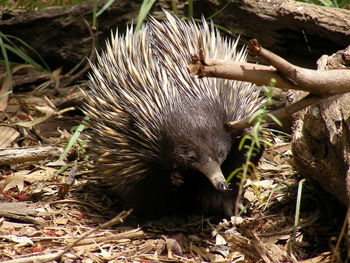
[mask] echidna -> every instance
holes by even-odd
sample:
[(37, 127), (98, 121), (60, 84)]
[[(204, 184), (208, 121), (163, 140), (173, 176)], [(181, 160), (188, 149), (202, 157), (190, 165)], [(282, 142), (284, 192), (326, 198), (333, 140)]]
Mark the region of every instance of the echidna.
[(207, 57), (244, 62), (246, 58), (246, 50), (237, 51), (237, 42), (223, 38), (215, 28), (204, 21), (199, 26), (194, 22), (185, 22), (166, 12), (166, 20), (160, 23), (151, 17), (146, 26), (139, 32), (134, 32), (132, 28), (128, 29), (124, 36), (118, 36), (118, 31), (107, 44), (106, 51), (99, 55), (97, 64), (92, 66), (90, 81), (91, 91), (85, 93), (87, 114), (90, 118), (91, 151), (94, 155), (97, 169), (105, 182), (109, 184), (116, 193), (138, 211), (154, 215), (178, 213), (203, 212), (221, 213), (230, 216), (233, 211), (236, 187), (234, 183), (227, 187), (225, 179), (234, 169), (241, 165), (244, 159), (243, 153), (238, 151), (238, 138), (243, 131), (229, 132), (224, 129), (224, 122), (238, 120), (249, 116), (260, 107), (259, 88), (253, 85), (236, 81), (206, 78), (202, 79), (190, 75), (186, 70), (192, 54), (197, 54), (202, 48)]

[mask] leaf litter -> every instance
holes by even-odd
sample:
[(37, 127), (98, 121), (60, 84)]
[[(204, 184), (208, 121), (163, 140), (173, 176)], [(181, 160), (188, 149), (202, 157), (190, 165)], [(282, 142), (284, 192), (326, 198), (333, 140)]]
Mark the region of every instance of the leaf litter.
[[(179, 220), (176, 224), (156, 225), (142, 222), (130, 211), (124, 211), (124, 204), (119, 200), (112, 200), (98, 183), (98, 177), (89, 158), (86, 154), (86, 141), (83, 135), (79, 136), (78, 140), (69, 152), (65, 162), (59, 160), (59, 156), (36, 161), (0, 166), (0, 262), (59, 262), (61, 257), (62, 262), (237, 262), (331, 262), (332, 252), (330, 244), (337, 237), (340, 225), (335, 215), (332, 220), (336, 227), (329, 226), (329, 221), (322, 222), (324, 203), (314, 201), (321, 190), (309, 182), (304, 189), (301, 215), (296, 234), (296, 240), (292, 240), (292, 235), (294, 222), (297, 184), (301, 177), (292, 169), (293, 161), (289, 136), (273, 135), (274, 144), (266, 150), (252, 177), (245, 182), (240, 215), (229, 219), (218, 219), (195, 216)], [(7, 110), (0, 114), (0, 121), (5, 124), (0, 126), (0, 131), (9, 135), (2, 137), (1, 145), (14, 148), (31, 146), (40, 147), (47, 144), (64, 148), (72, 137), (72, 129), (82, 121), (82, 115), (76, 110), (63, 111), (73, 105), (66, 104), (63, 109), (57, 109), (53, 106), (57, 94), (48, 94), (46, 99), (40, 95), (40, 91), (33, 91), (24, 96), (19, 94), (11, 96), (8, 102)], [(64, 105), (61, 98), (73, 96), (78, 97), (76, 88), (60, 90), (60, 105)], [(118, 214), (118, 223), (107, 223)]]

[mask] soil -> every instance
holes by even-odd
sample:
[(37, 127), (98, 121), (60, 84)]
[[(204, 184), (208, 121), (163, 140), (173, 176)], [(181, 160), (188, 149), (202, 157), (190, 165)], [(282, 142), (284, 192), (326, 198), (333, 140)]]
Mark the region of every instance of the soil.
[[(52, 156), (42, 160), (15, 163), (1, 166), (0, 190), (0, 261), (11, 262), (28, 257), (27, 262), (37, 262), (44, 256), (43, 262), (59, 262), (54, 259), (55, 253), (64, 251), (61, 262), (328, 262), (344, 257), (346, 250), (341, 234), (346, 209), (312, 182), (302, 180), (293, 169), (293, 158), (291, 153), (290, 136), (270, 133), (269, 139), (273, 145), (265, 150), (262, 158), (253, 175), (244, 185), (244, 193), (241, 200), (240, 215), (231, 219), (209, 218), (199, 215), (182, 218), (163, 218), (152, 221), (146, 221), (132, 213), (124, 203), (102, 186), (94, 169), (93, 160), (89, 159), (87, 142), (83, 132), (68, 154), (64, 161), (57, 161), (58, 156)], [(61, 89), (43, 91), (36, 89), (11, 95), (6, 108), (0, 115), (3, 148), (14, 147), (42, 147), (49, 145), (63, 149), (72, 136), (74, 128), (81, 122), (83, 115), (75, 106), (79, 92), (75, 86)], [(301, 205), (298, 210), (299, 219), (295, 228), (297, 194), (302, 182)], [(124, 218), (103, 228), (97, 227), (118, 215)], [(90, 230), (96, 230), (72, 246), (71, 244)], [(84, 88), (86, 79), (78, 85)], [(126, 210), (126, 214), (118, 214)]]

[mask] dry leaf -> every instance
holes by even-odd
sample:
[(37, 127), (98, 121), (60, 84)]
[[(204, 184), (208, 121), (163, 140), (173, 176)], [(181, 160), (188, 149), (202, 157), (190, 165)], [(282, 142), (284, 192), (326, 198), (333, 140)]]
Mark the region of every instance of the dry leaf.
[(45, 170), (38, 170), (31, 172), (33, 173), (27, 174), (23, 177), (25, 181), (31, 183), (39, 181), (46, 181), (51, 180), (53, 176), (57, 171), (57, 169), (48, 167), (46, 167)]
[(60, 225), (66, 225), (68, 223), (68, 219), (67, 219), (63, 217), (58, 217), (60, 218), (55, 218), (54, 221), (55, 224)]
[(65, 161), (61, 160), (56, 160), (58, 161), (53, 161), (46, 164), (46, 166), (50, 167), (51, 166), (58, 166), (60, 167), (67, 164)]
[(278, 171), (281, 169), (275, 165), (274, 165), (267, 163), (262, 163), (259, 165), (259, 169), (266, 171)]
[(253, 181), (249, 182), (253, 185), (257, 187), (260, 187), (264, 189), (273, 189), (276, 185), (275, 183), (274, 185), (274, 180), (268, 179), (267, 180)]
[(39, 117), (31, 121), (25, 122), (17, 122), (16, 125), (24, 127), (32, 127), (40, 123), (41, 123), (52, 116), (55, 112), (55, 110), (50, 107), (46, 105), (44, 106), (36, 106), (35, 108), (39, 111), (45, 114), (43, 115), (45, 116)]
[(3, 190), (3, 191), (7, 191), (12, 188), (17, 187), (19, 192), (22, 192), (24, 187), (24, 177), (23, 173), (17, 173), (13, 175), (11, 175), (6, 177), (6, 181), (7, 181)]
[(222, 245), (226, 245), (227, 243), (227, 242), (224, 238), (224, 237), (219, 234), (218, 235), (217, 233), (216, 238), (215, 244), (219, 246)]
[(2, 235), (1, 238), (3, 239), (17, 243), (16, 247), (21, 247), (29, 245), (33, 245), (34, 244), (32, 240), (30, 238), (23, 236), (25, 237), (21, 237), (13, 235)]
[(4, 126), (0, 126), (0, 149), (4, 149), (6, 148), (15, 140), (20, 136), (19, 132), (18, 132), (14, 129), (10, 127)]
[(247, 189), (244, 193), (244, 195), (243, 195), (245, 199), (246, 199), (250, 202), (253, 202), (256, 198), (256, 196), (253, 190), (249, 188), (250, 189)]
[[(7, 108), (9, 96), (4, 94), (7, 94), (10, 90), (10, 80), (6, 73), (6, 75), (3, 82), (0, 92), (0, 98), (2, 97), (2, 99), (0, 99), (0, 108), (0, 112), (5, 111), (6, 107)], [(1, 96), (5, 95), (4, 97)]]

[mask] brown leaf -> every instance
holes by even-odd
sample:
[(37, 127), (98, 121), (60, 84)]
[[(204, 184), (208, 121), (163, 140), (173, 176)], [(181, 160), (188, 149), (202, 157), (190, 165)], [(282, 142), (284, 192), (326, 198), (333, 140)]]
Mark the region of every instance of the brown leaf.
[[(3, 190), (3, 191), (7, 191), (12, 188), (17, 187), (19, 192), (23, 191), (24, 185), (24, 174), (20, 172), (13, 175), (6, 177), (6, 181), (7, 181)], [(25, 171), (23, 172), (27, 172), (29, 171)]]
[(4, 126), (0, 126), (0, 149), (4, 149), (11, 145), (12, 142), (16, 140), (19, 136), (20, 135), (18, 131), (10, 127)]

